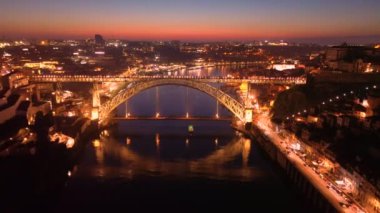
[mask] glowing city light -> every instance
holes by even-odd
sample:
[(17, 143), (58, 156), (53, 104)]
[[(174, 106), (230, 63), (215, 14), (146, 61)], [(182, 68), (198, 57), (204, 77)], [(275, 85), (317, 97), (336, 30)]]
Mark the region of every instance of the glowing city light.
[(99, 148), (100, 146), (100, 141), (97, 139), (93, 141), (93, 144), (94, 148)]
[(159, 147), (160, 145), (160, 135), (157, 133), (155, 137), (155, 141), (156, 147)]
[(72, 138), (69, 138), (66, 143), (66, 147), (68, 148), (72, 148), (74, 146), (75, 142), (76, 141)]

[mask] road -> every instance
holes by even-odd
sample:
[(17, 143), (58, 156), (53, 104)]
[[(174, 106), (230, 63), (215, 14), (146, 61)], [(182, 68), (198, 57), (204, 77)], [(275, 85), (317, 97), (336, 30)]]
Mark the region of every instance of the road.
[[(365, 212), (361, 206), (357, 202), (353, 202), (351, 205), (346, 201), (352, 199), (348, 194), (344, 193), (344, 189), (336, 184), (336, 182), (326, 177), (327, 175), (320, 171), (325, 169), (323, 165), (310, 165), (310, 162), (306, 161), (306, 154), (299, 152), (297, 148), (294, 148), (294, 144), (300, 144), (301, 147), (306, 145), (295, 138), (294, 134), (290, 133), (285, 130), (278, 130), (271, 121), (269, 115), (265, 113), (262, 113), (257, 115), (254, 122), (261, 131), (284, 153), (288, 159), (313, 185), (325, 198), (329, 200), (332, 205), (340, 212), (353, 212), (357, 213), (361, 212)], [(283, 137), (280, 136), (279, 132), (282, 132)], [(326, 162), (331, 165), (333, 162)]]

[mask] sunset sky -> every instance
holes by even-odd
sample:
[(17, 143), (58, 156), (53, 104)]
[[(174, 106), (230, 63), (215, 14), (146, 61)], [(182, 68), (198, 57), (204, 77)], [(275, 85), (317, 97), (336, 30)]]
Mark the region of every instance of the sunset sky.
[(19, 38), (81, 38), (92, 37), (96, 32), (107, 38), (113, 38), (143, 40), (165, 39), (194, 40), (241, 40), (264, 39), (299, 39), (353, 37), (363, 37), (380, 40), (380, 0), (221, 0), (82, 0), (3, 0), (0, 4), (0, 37)]

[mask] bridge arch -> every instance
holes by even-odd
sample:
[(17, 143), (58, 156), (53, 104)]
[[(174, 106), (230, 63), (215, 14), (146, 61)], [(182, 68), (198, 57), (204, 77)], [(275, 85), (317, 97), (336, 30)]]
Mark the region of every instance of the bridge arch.
[(236, 116), (239, 120), (244, 121), (245, 117), (245, 107), (239, 102), (233, 98), (231, 96), (208, 84), (193, 80), (185, 79), (162, 79), (146, 80), (135, 82), (131, 86), (126, 88), (122, 90), (116, 95), (112, 98), (106, 102), (100, 105), (99, 110), (99, 122), (101, 123), (105, 121), (110, 113), (118, 106), (123, 103), (130, 98), (147, 89), (158, 86), (167, 85), (177, 85), (184, 86), (196, 89), (207, 94), (216, 99), (231, 112)]

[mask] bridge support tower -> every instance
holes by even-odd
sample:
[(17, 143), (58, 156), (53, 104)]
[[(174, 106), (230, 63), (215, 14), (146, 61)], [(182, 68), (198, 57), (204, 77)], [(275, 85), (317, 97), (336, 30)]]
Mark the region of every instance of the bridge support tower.
[(91, 120), (99, 120), (99, 115), (100, 99), (100, 95), (99, 91), (100, 85), (99, 83), (94, 83), (93, 86), (93, 92), (92, 97), (93, 95), (92, 103)]
[(246, 108), (244, 112), (245, 127), (247, 130), (250, 129), (251, 125), (252, 125), (253, 117), (253, 109), (251, 108)]

